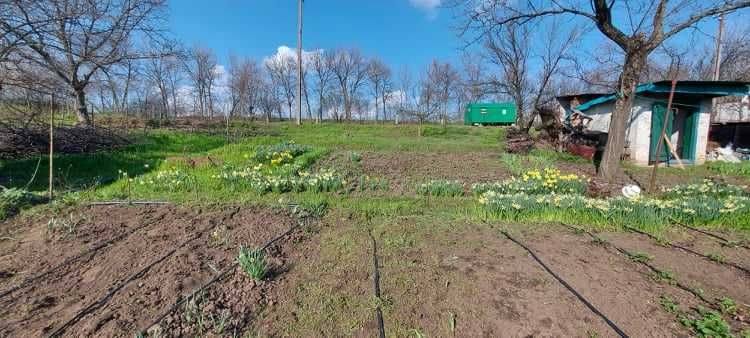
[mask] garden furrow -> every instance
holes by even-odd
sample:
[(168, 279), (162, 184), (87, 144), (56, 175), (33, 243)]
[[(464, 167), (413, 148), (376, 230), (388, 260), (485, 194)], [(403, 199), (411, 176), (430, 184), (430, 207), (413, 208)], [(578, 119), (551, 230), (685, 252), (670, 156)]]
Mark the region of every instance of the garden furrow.
[[(678, 249), (717, 264), (724, 265), (738, 270), (742, 272), (747, 276), (750, 276), (750, 270), (739, 265), (735, 263), (729, 261), (711, 257), (688, 248), (668, 241), (662, 245), (665, 245), (677, 249)], [(627, 226), (624, 227), (628, 230), (642, 235), (647, 237), (655, 241), (659, 242), (661, 239), (649, 233)]]
[[(673, 285), (689, 293), (709, 307), (719, 310), (719, 309), (716, 303), (705, 296), (704, 292), (696, 286), (688, 285), (671, 275), (667, 276), (663, 274), (666, 272), (670, 272), (657, 267), (649, 262), (651, 259), (646, 260), (634, 258), (641, 252), (630, 251), (623, 248), (586, 230), (573, 226), (564, 224), (565, 226), (576, 232), (583, 232), (596, 241), (614, 249), (618, 252), (636, 262), (646, 267), (654, 274), (654, 278), (663, 278), (659, 276), (663, 276), (666, 277), (665, 282), (670, 285)], [(649, 252), (650, 254), (654, 252)]]
[(700, 233), (707, 236), (718, 240), (721, 245), (726, 246), (734, 246), (748, 250), (750, 250), (750, 246), (745, 245), (740, 243), (735, 243), (727, 238), (701, 229), (684, 224), (680, 222), (673, 222), (677, 225), (695, 232)]
[(384, 297), (384, 319), (388, 323), (387, 336), (489, 336), (512, 336), (516, 337), (537, 336), (584, 336), (611, 331), (609, 327), (532, 260), (527, 252), (489, 227), (469, 221), (446, 224), (430, 218), (426, 220), (420, 217), (406, 217), (377, 228), (382, 288), (388, 292)]
[[(0, 316), (7, 324), (0, 333), (22, 329), (26, 332), (35, 332), (35, 335), (46, 335), (57, 326), (61, 325), (63, 319), (73, 317), (87, 306), (106, 295), (110, 289), (133, 275), (133, 271), (141, 270), (154, 261), (154, 257), (160, 257), (187, 239), (192, 238), (194, 233), (210, 228), (214, 221), (207, 219), (217, 214), (204, 214), (194, 215), (186, 214), (178, 218), (160, 222), (144, 231), (136, 232), (100, 251), (97, 255), (89, 256), (79, 260), (65, 268), (71, 270), (62, 277), (53, 279), (48, 278), (37, 281), (32, 287), (20, 290), (14, 294), (14, 300), (0, 312)], [(76, 284), (76, 288), (69, 287)]]
[(658, 301), (663, 294), (671, 294), (684, 305), (701, 305), (691, 294), (667, 284), (655, 283), (648, 276), (650, 270), (629, 260), (623, 260), (621, 254), (585, 237), (554, 229), (550, 231), (526, 233), (519, 235), (524, 244), (545, 260), (547, 264), (554, 267), (556, 272), (595, 306), (634, 337), (655, 336), (680, 336), (688, 333), (685, 329), (673, 320), (673, 315), (664, 312)]
[[(129, 230), (123, 232), (110, 239), (95, 244), (85, 251), (77, 255), (67, 258), (62, 262), (47, 270), (25, 280), (16, 286), (0, 293), (0, 300), (18, 290), (29, 286), (34, 282), (51, 274), (71, 264), (84, 257), (90, 257), (97, 254), (101, 250), (123, 239), (140, 230), (157, 223), (164, 219), (166, 215), (162, 214), (153, 219), (149, 220)], [(60, 278), (66, 274), (56, 276)], [(66, 272), (70, 273), (71, 269)]]
[[(129, 235), (132, 229), (148, 224), (151, 219), (163, 217), (164, 213), (149, 207), (141, 208), (124, 208), (120, 207), (100, 208), (85, 207), (68, 212), (67, 216), (53, 215), (46, 223), (44, 219), (35, 220), (30, 227), (31, 231), (25, 233), (2, 250), (4, 252), (1, 263), (4, 277), (1, 284), (5, 289), (0, 296), (0, 300), (18, 290), (21, 284), (29, 285), (27, 280), (38, 280), (44, 276), (90, 254), (98, 251)], [(21, 276), (27, 274), (32, 275), (22, 280)]]
[(58, 337), (63, 333), (71, 326), (75, 324), (85, 316), (97, 310), (106, 304), (114, 295), (131, 282), (142, 277), (152, 269), (156, 265), (161, 263), (168, 258), (191, 242), (196, 240), (204, 235), (214, 229), (228, 219), (233, 218), (236, 213), (240, 211), (238, 207), (234, 211), (212, 226), (199, 232), (181, 243), (144, 267), (131, 275), (123, 281), (111, 287), (105, 295), (89, 305), (82, 310), (75, 314), (72, 318), (65, 322), (49, 335), (49, 337)]
[(290, 239), (303, 224), (303, 220), (290, 220), (294, 225), (269, 240), (264, 244), (258, 243), (257, 248), (266, 254), (269, 260), (268, 273), (263, 280), (255, 280), (240, 269), (240, 264), (236, 261), (207, 281), (202, 283), (186, 295), (179, 297), (162, 312), (149, 318), (149, 322), (142, 324), (141, 334), (160, 336), (180, 336), (205, 335), (208, 331), (220, 337), (230, 333), (234, 336), (239, 336), (259, 317), (265, 306), (273, 305), (274, 300), (268, 300), (268, 293), (272, 292), (284, 277), (286, 265), (284, 259), (288, 254)]
[(542, 268), (545, 271), (569, 291), (582, 303), (590, 310), (599, 317), (619, 336), (625, 338), (629, 337), (622, 329), (598, 309), (589, 301), (568, 283), (552, 270), (527, 246), (512, 236), (505, 230), (499, 231), (508, 239), (525, 250)]

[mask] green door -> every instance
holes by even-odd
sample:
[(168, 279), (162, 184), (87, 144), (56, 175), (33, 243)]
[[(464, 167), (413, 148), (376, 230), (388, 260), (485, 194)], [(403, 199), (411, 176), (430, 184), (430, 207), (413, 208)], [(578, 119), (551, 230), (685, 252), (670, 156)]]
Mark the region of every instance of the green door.
[(684, 131), (683, 144), (682, 146), (683, 150), (681, 155), (683, 160), (695, 160), (697, 140), (698, 118), (699, 120), (700, 115), (698, 111), (691, 111), (686, 118), (685, 122)]
[[(651, 123), (651, 140), (649, 162), (656, 162), (657, 158), (656, 153), (661, 131), (664, 125), (664, 114), (666, 110), (666, 106), (662, 103), (655, 103), (652, 108)], [(662, 147), (661, 152), (658, 157), (658, 161), (661, 162), (668, 161), (670, 157), (668, 147), (665, 142), (662, 141)], [(668, 115), (667, 122), (666, 135), (672, 135), (672, 123), (674, 119), (673, 112)]]

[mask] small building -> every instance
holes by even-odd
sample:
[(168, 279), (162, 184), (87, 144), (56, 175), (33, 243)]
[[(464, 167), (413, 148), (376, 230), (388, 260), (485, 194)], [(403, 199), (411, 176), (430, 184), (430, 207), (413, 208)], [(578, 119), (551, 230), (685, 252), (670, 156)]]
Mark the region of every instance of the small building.
[(465, 125), (510, 125), (516, 123), (516, 106), (512, 103), (471, 103), (466, 106), (464, 117), (464, 121)]
[(725, 147), (731, 144), (734, 148), (741, 148), (750, 149), (750, 96), (745, 96), (741, 98), (731, 98), (723, 99), (716, 103), (714, 109), (714, 114), (709, 134), (709, 141), (715, 142), (715, 146)]
[[(742, 96), (750, 93), (750, 82), (713, 81), (677, 81), (671, 111), (668, 115), (666, 133), (671, 144), (675, 147), (674, 151), (684, 164), (699, 164), (704, 162), (710, 124), (713, 98), (728, 96)], [(671, 87), (671, 81), (660, 81), (638, 85), (626, 133), (626, 154), (631, 162), (641, 165), (649, 165), (656, 161), (669, 163), (675, 160), (665, 143), (660, 154), (656, 154), (658, 138), (664, 124), (664, 118)], [(586, 129), (591, 131), (607, 133), (615, 101), (617, 97), (615, 93), (589, 93), (585, 94), (561, 96), (556, 99), (565, 110), (566, 117), (577, 111), (587, 116)]]

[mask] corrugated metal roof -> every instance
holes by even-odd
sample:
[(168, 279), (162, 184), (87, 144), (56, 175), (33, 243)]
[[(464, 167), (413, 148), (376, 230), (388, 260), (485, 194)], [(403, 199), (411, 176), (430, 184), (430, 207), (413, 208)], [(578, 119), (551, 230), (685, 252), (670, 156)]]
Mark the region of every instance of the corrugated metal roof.
[[(750, 92), (750, 82), (732, 81), (677, 81), (675, 93), (701, 95), (705, 97), (715, 97), (735, 95), (748, 95)], [(669, 93), (671, 90), (671, 81), (658, 81), (638, 85), (636, 89), (636, 94), (643, 93)], [(594, 98), (583, 103), (576, 107), (577, 110), (584, 111), (594, 106), (614, 100), (618, 97), (617, 93), (611, 93), (604, 96), (594, 93), (585, 93), (577, 97), (584, 97), (593, 95), (598, 97)], [(564, 101), (569, 100), (576, 95), (567, 95), (558, 97), (559, 100)]]

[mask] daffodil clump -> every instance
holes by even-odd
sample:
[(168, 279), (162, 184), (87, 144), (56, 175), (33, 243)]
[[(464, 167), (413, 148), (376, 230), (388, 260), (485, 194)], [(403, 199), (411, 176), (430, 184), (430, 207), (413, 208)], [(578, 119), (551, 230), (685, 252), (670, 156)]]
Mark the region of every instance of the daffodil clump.
[(237, 167), (226, 164), (215, 178), (220, 179), (230, 184), (233, 189), (238, 190), (251, 189), (261, 194), (271, 192), (280, 193), (310, 191), (319, 192), (329, 192), (341, 189), (346, 183), (341, 176), (331, 169), (323, 169), (317, 172), (310, 172), (306, 171), (300, 156), (308, 151), (308, 147), (302, 146), (290, 141), (271, 146), (266, 146), (259, 148), (249, 165)]
[(577, 194), (581, 195), (585, 193), (587, 184), (586, 180), (582, 177), (575, 174), (564, 175), (557, 169), (551, 168), (547, 168), (542, 170), (530, 170), (523, 174), (521, 178), (512, 178), (503, 182), (485, 183), (476, 183), (472, 185), (472, 191), (475, 196), (479, 196), (486, 192), (491, 191), (500, 194)]
[[(490, 216), (505, 220), (564, 221), (600, 225), (626, 225), (643, 226), (667, 225), (674, 221), (697, 225), (722, 225), (750, 229), (750, 198), (742, 194), (728, 194), (718, 197), (709, 194), (701, 195), (697, 194), (669, 195), (658, 199), (641, 197), (631, 198), (620, 197), (608, 199), (589, 198), (579, 194), (547, 194), (507, 193), (490, 190), (479, 195), (478, 202)], [(673, 191), (694, 191), (685, 186), (675, 187)], [(709, 191), (718, 191), (716, 187), (708, 187)]]
[(433, 180), (428, 182), (420, 184), (417, 188), (417, 193), (421, 195), (432, 196), (447, 196), (452, 197), (459, 196), (463, 195), (464, 191), (464, 185), (460, 181), (442, 180)]
[(381, 178), (371, 177), (368, 175), (364, 175), (359, 177), (358, 183), (358, 187), (360, 191), (389, 191), (390, 187), (388, 180)]
[(189, 190), (195, 185), (195, 178), (182, 169), (176, 168), (171, 169), (161, 170), (153, 174), (138, 177), (135, 182), (143, 186), (147, 185), (151, 189), (162, 191), (168, 191), (172, 192)]
[(308, 151), (309, 147), (297, 144), (293, 141), (285, 141), (274, 145), (261, 146), (255, 151), (254, 159), (256, 162), (267, 163), (274, 165), (280, 165), (292, 162), (294, 158), (298, 157)]
[(704, 180), (702, 183), (695, 184), (680, 185), (664, 190), (661, 198), (670, 199), (680, 198), (690, 196), (709, 196), (717, 198), (724, 198), (730, 196), (741, 196), (746, 195), (747, 186), (738, 186), (719, 183), (715, 183), (709, 180)]

